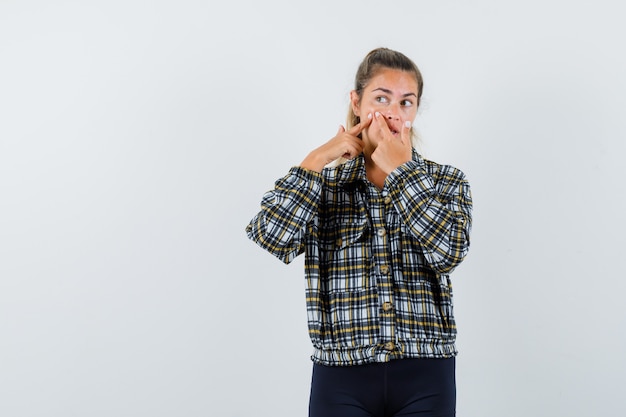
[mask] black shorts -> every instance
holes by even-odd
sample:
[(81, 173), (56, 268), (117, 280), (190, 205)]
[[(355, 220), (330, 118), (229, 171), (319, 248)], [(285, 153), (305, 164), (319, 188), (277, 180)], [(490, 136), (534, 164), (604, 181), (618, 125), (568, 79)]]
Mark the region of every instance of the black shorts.
[(456, 397), (455, 370), (455, 358), (447, 359), (405, 359), (395, 360), (385, 363), (377, 363), (354, 366), (326, 366), (314, 364), (309, 409), (309, 417), (391, 417), (395, 416), (448, 417), (455, 417)]

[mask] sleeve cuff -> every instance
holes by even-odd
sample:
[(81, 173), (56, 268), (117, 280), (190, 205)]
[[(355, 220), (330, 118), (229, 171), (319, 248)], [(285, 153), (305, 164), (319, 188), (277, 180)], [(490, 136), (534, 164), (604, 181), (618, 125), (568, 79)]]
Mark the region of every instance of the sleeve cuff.
[(318, 186), (321, 184), (322, 176), (320, 173), (297, 166), (293, 166), (287, 174), (276, 182), (276, 186), (280, 188), (284, 187), (291, 188), (299, 188), (305, 185)]
[(402, 188), (407, 181), (420, 183), (421, 187), (420, 188), (430, 191), (431, 196), (434, 192), (434, 183), (432, 179), (426, 171), (424, 161), (420, 158), (417, 160), (411, 160), (400, 166), (390, 173), (385, 180), (387, 186), (390, 190), (398, 188)]

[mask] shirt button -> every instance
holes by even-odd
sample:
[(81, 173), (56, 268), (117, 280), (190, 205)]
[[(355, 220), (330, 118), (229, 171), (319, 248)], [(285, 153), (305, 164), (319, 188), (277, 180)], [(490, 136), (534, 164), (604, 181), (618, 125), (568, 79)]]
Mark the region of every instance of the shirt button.
[(384, 349), (390, 351), (394, 350), (395, 346), (393, 342), (388, 342), (383, 345)]
[(386, 234), (386, 230), (383, 228), (379, 228), (377, 231), (377, 235), (380, 237), (384, 237)]
[(386, 203), (387, 205), (391, 203), (391, 201), (392, 201), (390, 196), (386, 196), (383, 201), (384, 201), (385, 205)]
[(389, 273), (389, 269), (388, 265), (381, 265), (379, 268), (380, 273), (384, 275), (387, 275)]
[(342, 245), (342, 239), (340, 238), (339, 237), (336, 241), (336, 245), (337, 247), (341, 247)]
[(382, 307), (383, 311), (387, 312), (391, 311), (393, 307), (391, 302), (384, 302)]

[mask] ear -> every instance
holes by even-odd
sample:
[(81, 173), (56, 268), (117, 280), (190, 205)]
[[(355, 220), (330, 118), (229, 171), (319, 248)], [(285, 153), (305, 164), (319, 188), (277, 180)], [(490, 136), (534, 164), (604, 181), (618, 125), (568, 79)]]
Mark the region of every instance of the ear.
[(350, 101), (352, 108), (353, 113), (357, 116), (360, 117), (360, 98), (355, 90), (350, 91)]

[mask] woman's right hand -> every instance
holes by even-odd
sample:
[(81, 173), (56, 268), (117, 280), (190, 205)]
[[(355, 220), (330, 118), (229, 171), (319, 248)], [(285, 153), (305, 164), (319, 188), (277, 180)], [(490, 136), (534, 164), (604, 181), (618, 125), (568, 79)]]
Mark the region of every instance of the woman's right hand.
[(328, 164), (341, 157), (351, 159), (359, 155), (363, 150), (364, 145), (362, 140), (358, 136), (362, 130), (366, 128), (371, 124), (372, 118), (368, 117), (365, 121), (362, 121), (347, 131), (341, 125), (336, 135), (326, 143), (312, 151), (301, 163), (300, 167), (314, 171), (319, 172)]

